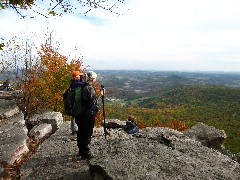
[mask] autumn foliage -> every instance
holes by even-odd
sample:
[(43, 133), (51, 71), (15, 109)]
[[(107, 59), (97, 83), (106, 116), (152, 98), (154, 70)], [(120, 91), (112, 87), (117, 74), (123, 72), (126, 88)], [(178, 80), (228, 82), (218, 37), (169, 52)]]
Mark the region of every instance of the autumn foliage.
[[(41, 50), (38, 52), (39, 56), (39, 60), (32, 68), (28, 70), (27, 80), (23, 83), (24, 94), (24, 102), (26, 110), (25, 112), (25, 116), (29, 116), (39, 110), (45, 109), (54, 111), (64, 113), (62, 96), (66, 90), (70, 86), (71, 74), (72, 70), (78, 70), (84, 73), (85, 69), (81, 69), (82, 63), (82, 59), (72, 59), (69, 63), (67, 57), (62, 55), (51, 46), (46, 44), (41, 46)], [(101, 126), (102, 116), (101, 111), (97, 114), (96, 123), (97, 126)], [(100, 93), (100, 82), (93, 85), (95, 86), (97, 95)], [(70, 119), (69, 116), (64, 115), (66, 120)]]
[(71, 77), (70, 75), (71, 71), (80, 69), (82, 63), (81, 59), (72, 59), (69, 63), (67, 62), (68, 58), (60, 54), (54, 50), (52, 46), (48, 45), (42, 45), (39, 54), (39, 60), (32, 68), (28, 70), (27, 77), (26, 81), (23, 83), (23, 87), (25, 95), (25, 103), (27, 115), (31, 115), (34, 112), (41, 109), (47, 109), (60, 112), (63, 112), (63, 108), (62, 95), (69, 86)]
[(106, 117), (110, 119), (112, 118), (116, 118), (122, 120), (126, 120), (126, 118), (130, 115), (134, 115), (136, 119), (135, 120), (137, 123), (139, 128), (154, 127), (168, 127), (177, 130), (181, 131), (185, 130), (189, 128), (184, 122), (177, 119), (175, 119), (169, 116), (169, 114), (174, 113), (175, 109), (172, 109), (171, 113), (169, 110), (163, 109), (153, 109), (143, 108), (136, 106), (123, 107), (123, 106), (107, 104), (106, 107)]
[[(74, 70), (79, 70), (83, 72), (86, 70), (82, 68), (82, 59), (73, 59), (69, 61), (68, 57), (61, 54), (55, 49), (51, 45), (45, 44), (41, 46), (41, 48), (35, 61), (32, 62), (28, 61), (28, 65), (24, 73), (25, 74), (21, 81), (19, 86), (23, 91), (23, 98), (21, 103), (20, 103), (26, 119), (27, 118), (38, 111), (43, 109), (52, 110), (57, 112), (61, 112), (64, 116), (64, 120), (70, 120), (69, 116), (64, 115), (62, 95), (69, 86), (70, 85), (71, 73)], [(114, 118), (118, 118), (124, 120), (129, 114), (133, 114), (137, 117), (137, 121), (139, 128), (144, 128), (149, 126), (156, 127), (170, 127), (179, 130), (183, 130), (187, 128), (183, 122), (171, 119), (167, 122), (163, 122), (164, 119), (169, 119), (168, 115), (171, 113), (166, 111), (156, 112), (155, 111), (153, 115), (153, 111), (145, 108), (127, 107), (129, 108), (121, 108), (113, 106), (106, 106), (105, 110), (106, 114), (106, 118), (109, 118), (109, 115)], [(95, 126), (100, 127), (102, 126), (103, 117), (102, 104), (103, 103), (99, 102), (100, 107), (96, 119)], [(98, 82), (94, 84), (96, 90), (96, 94), (99, 95), (101, 87), (100, 83)], [(146, 117), (149, 116), (150, 120), (146, 121)], [(160, 113), (163, 119), (159, 119), (159, 115)], [(99, 101), (103, 100), (100, 97)], [(158, 116), (154, 115), (158, 114)]]

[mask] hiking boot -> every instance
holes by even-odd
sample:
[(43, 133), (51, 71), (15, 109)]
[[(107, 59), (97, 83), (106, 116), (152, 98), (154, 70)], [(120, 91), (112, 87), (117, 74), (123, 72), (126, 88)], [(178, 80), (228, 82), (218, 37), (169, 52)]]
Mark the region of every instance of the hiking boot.
[(79, 157), (80, 155), (82, 160), (89, 159), (93, 158), (92, 157), (91, 153), (90, 152), (84, 153), (80, 151), (79, 152)]
[(81, 157), (82, 160), (86, 160), (87, 159), (88, 160), (92, 158), (93, 156), (89, 153), (85, 154), (82, 154)]

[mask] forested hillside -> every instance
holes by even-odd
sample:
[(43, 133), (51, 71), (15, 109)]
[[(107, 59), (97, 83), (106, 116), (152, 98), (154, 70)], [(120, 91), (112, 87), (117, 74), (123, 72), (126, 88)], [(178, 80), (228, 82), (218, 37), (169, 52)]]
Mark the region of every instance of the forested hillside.
[(240, 87), (240, 73), (225, 73), (195, 72), (159, 71), (142, 71), (110, 70), (99, 70), (95, 72), (99, 73), (99, 81), (107, 87), (108, 97), (120, 98), (122, 99), (144, 97), (149, 96), (153, 97), (161, 95), (162, 90), (177, 87), (183, 85), (215, 85), (227, 87)]
[(141, 107), (153, 109), (170, 109), (174, 108), (179, 110), (172, 111), (171, 115), (175, 120), (179, 120), (184, 122), (190, 126), (198, 122), (202, 122), (206, 124), (214, 126), (217, 128), (225, 130), (228, 136), (228, 139), (226, 143), (226, 146), (233, 151), (238, 152), (240, 151), (240, 89), (236, 89), (223, 87), (213, 86), (184, 86), (172, 90), (168, 90), (163, 93), (162, 97), (155, 98), (151, 98), (141, 101), (138, 105)]
[(136, 116), (139, 122), (144, 122), (146, 126), (159, 125), (165, 125), (171, 122), (170, 127), (175, 125), (174, 123), (182, 122), (188, 127), (190, 127), (198, 122), (202, 122), (207, 124), (226, 131), (228, 138), (224, 145), (233, 153), (240, 152), (240, 92), (239, 83), (240, 76), (236, 74), (216, 74), (182, 73), (176, 74), (176, 72), (160, 73), (145, 72), (143, 77), (143, 72), (135, 73), (126, 72), (125, 74), (116, 74), (116, 78), (111, 72), (111, 79), (106, 78), (110, 86), (105, 88), (112, 90), (108, 94), (111, 97), (123, 98), (119, 100), (107, 102), (107, 118), (118, 118), (123, 120), (127, 119), (127, 115), (132, 114)]

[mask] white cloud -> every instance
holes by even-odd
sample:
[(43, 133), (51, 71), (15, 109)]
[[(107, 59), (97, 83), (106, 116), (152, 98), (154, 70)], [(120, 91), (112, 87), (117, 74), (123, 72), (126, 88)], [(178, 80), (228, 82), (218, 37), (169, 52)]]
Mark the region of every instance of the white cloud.
[[(68, 15), (56, 19), (52, 19), (48, 26), (56, 31), (55, 38), (61, 42), (62, 46), (62, 52), (69, 55), (76, 45), (84, 57), (84, 64), (90, 64), (93, 68), (104, 69), (132, 69), (136, 68), (143, 69), (180, 70), (228, 70), (239, 71), (240, 65), (240, 61), (238, 62), (240, 51), (240, 13), (239, 9), (240, 5), (240, 1), (236, 0), (213, 0), (209, 1), (205, 0), (172, 0), (168, 1), (158, 0), (131, 0), (121, 7), (125, 15), (118, 17), (108, 12), (100, 11), (91, 11), (87, 17), (76, 15)], [(1, 11), (0, 16), (1, 26), (6, 28), (0, 28), (0, 36), (7, 38), (16, 35), (21, 35), (20, 31), (27, 33), (33, 31), (38, 33), (39, 42), (43, 42), (41, 35), (47, 26), (46, 19), (42, 18), (31, 19), (25, 22), (19, 19), (14, 13), (7, 11)], [(126, 11), (127, 7), (131, 10)]]

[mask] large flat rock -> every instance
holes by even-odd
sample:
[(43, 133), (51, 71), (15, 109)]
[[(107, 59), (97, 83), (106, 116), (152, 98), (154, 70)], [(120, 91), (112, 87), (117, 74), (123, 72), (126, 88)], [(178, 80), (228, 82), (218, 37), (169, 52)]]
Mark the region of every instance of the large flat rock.
[[(128, 179), (153, 179), (151, 180), (168, 179), (170, 180), (175, 179), (240, 179), (240, 165), (235, 161), (217, 151), (202, 145), (201, 143), (189, 138), (182, 133), (168, 128), (147, 128), (134, 135), (130, 138), (123, 135), (122, 136), (119, 130), (116, 137), (115, 131), (111, 132), (112, 136), (105, 139), (99, 137), (97, 141), (93, 141), (91, 150), (92, 150), (93, 157), (90, 161), (90, 169), (91, 173), (99, 173), (107, 179), (119, 179), (123, 180)], [(122, 134), (126, 134), (123, 130)]]
[(42, 110), (44, 111), (40, 111), (28, 119), (26, 119), (26, 125), (28, 126), (32, 126), (32, 127), (40, 124), (43, 123), (51, 124), (53, 131), (54, 132), (58, 130), (63, 122), (63, 117), (61, 113), (60, 112), (56, 112), (48, 110)]
[(20, 112), (19, 108), (16, 103), (15, 100), (0, 99), (0, 117), (3, 118), (8, 118)]
[(5, 124), (1, 126), (0, 127), (0, 161), (3, 166), (9, 165), (14, 163), (16, 160), (20, 160), (22, 156), (28, 152), (29, 151), (27, 142), (28, 142), (27, 130), (25, 126), (20, 123), (18, 124)]
[(14, 99), (14, 95), (13, 91), (0, 91), (0, 99)]
[(19, 112), (19, 109), (15, 101), (13, 100), (0, 99), (0, 119), (4, 119), (4, 123), (0, 125), (0, 166), (4, 167), (12, 164), (16, 161), (21, 159), (23, 155), (27, 153), (29, 151), (28, 146), (28, 141), (27, 130), (25, 126), (24, 116), (23, 113)]

